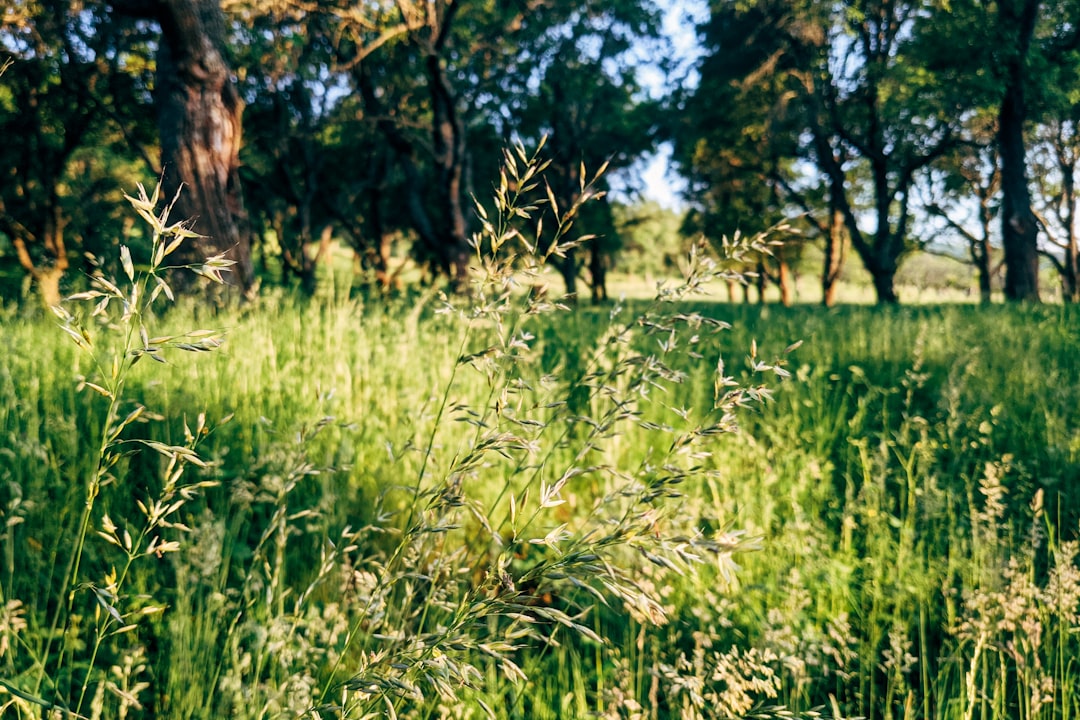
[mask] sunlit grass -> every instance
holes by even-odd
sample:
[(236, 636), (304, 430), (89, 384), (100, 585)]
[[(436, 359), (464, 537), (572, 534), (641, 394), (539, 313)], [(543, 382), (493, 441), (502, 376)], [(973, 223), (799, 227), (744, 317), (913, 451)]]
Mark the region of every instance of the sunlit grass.
[[(588, 643), (563, 636), (564, 646), (522, 658), (537, 679), (507, 692), (513, 717), (565, 716), (662, 699), (655, 715), (666, 718), (687, 700), (671, 684), (680, 677), (709, 676), (719, 654), (759, 652), (741, 663), (749, 678), (773, 672), (780, 704), (806, 709), (835, 701), (845, 714), (901, 717), (905, 707), (940, 717), (1047, 717), (1075, 712), (1073, 609), (1041, 591), (1016, 612), (1041, 623), (1040, 644), (1022, 646), (1026, 665), (1004, 651), (1010, 631), (990, 614), (993, 593), (1009, 591), (1022, 578), (1059, 595), (1074, 592), (1066, 580), (1048, 585), (1047, 567), (1071, 568), (1079, 507), (1067, 489), (1080, 478), (1080, 334), (1072, 308), (928, 308), (811, 310), (699, 304), (691, 308), (732, 323), (734, 329), (702, 343), (703, 356), (723, 355), (732, 374), (742, 375), (751, 340), (763, 359), (781, 354), (792, 341), (805, 341), (790, 357), (794, 378), (774, 381), (774, 402), (741, 414), (744, 434), (717, 438), (709, 471), (683, 486), (682, 514), (700, 528), (746, 530), (763, 538), (763, 550), (738, 556), (742, 569), (732, 580), (706, 574), (671, 586), (669, 625), (650, 630), (613, 611), (595, 617), (595, 629), (615, 640), (621, 659), (599, 662)], [(439, 395), (459, 350), (449, 322), (409, 306), (311, 303), (279, 299), (237, 314), (173, 313), (163, 319), (166, 327), (211, 326), (228, 332), (225, 348), (172, 363), (163, 373), (140, 363), (130, 380), (134, 397), (168, 418), (152, 432), (173, 443), (201, 411), (214, 429), (201, 448), (217, 464), (214, 479), (247, 483), (280, 471), (299, 429), (332, 418), (303, 449), (313, 466), (337, 468), (303, 484), (295, 507), (322, 508), (326, 528), (371, 522), (372, 499), (415, 474), (423, 458), (410, 451), (433, 430)], [(7, 353), (0, 357), (0, 468), (6, 521), (19, 517), (3, 536), (6, 598), (23, 598), (25, 614), (55, 576), (59, 549), (42, 542), (76, 519), (54, 511), (92, 462), (84, 439), (97, 431), (96, 396), (74, 390), (74, 378), (87, 370), (49, 322), (10, 319), (0, 329)], [(573, 374), (607, 321), (606, 311), (585, 308), (538, 327), (537, 357), (552, 374)], [(712, 377), (704, 360), (683, 366), (688, 380), (668, 391), (666, 405), (695, 407), (712, 401)], [(622, 467), (638, 466), (653, 448), (629, 426), (605, 452)], [(451, 393), (454, 403), (480, 403), (489, 391), (482, 375), (459, 377)], [(435, 453), (467, 438), (473, 427), (455, 422), (440, 430)], [(178, 601), (171, 622), (193, 624), (212, 608)], [(205, 511), (228, 519), (229, 492), (211, 490)], [(285, 558), (288, 577), (303, 578), (304, 558)], [(188, 519), (201, 528), (224, 527), (199, 514)], [(104, 501), (121, 513), (131, 502), (115, 495)], [(3, 659), (10, 671), (20, 650), (13, 642)], [(986, 506), (994, 487), (1000, 487), (1000, 511)], [(127, 480), (139, 487), (139, 463), (132, 463)], [(230, 543), (249, 542), (234, 531), (223, 536)], [(1032, 700), (1031, 682), (1050, 690)], [(1041, 488), (1038, 518), (1031, 504)]]
[(190, 299), (164, 312), (163, 253), (183, 225), (169, 226), (143, 193), (132, 205), (154, 229), (154, 262), (138, 270), (122, 248), (119, 285), (99, 276), (55, 312), (61, 323), (5, 310), (0, 333), (0, 616), (0, 715), (18, 717), (341, 717), (674, 718), (829, 716), (881, 718), (1063, 718), (1077, 714), (1076, 629), (1080, 625), (1079, 504), (1069, 490), (1080, 478), (1080, 320), (1073, 307), (936, 304), (891, 308), (746, 305), (699, 295), (699, 282), (735, 278), (725, 263), (762, 249), (763, 235), (719, 262), (695, 252), (684, 279), (646, 288), (614, 277), (615, 306), (571, 306), (533, 289), (577, 208), (563, 209), (551, 243), (530, 242), (528, 192), (543, 164), (520, 148), (508, 154), (494, 216), (477, 240), (476, 277), (468, 297), (421, 290), (398, 298), (358, 289), (342, 257), (326, 267), (313, 300), (274, 291), (231, 311)]

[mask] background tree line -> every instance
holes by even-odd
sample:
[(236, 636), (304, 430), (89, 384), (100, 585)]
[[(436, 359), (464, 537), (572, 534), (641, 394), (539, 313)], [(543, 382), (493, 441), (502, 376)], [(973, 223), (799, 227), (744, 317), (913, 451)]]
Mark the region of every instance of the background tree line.
[[(945, 242), (965, 250), (978, 271), (983, 299), (990, 299), (991, 276), (1003, 266), (1006, 298), (1038, 300), (1040, 258), (1057, 269), (1066, 301), (1079, 298), (1075, 174), (1078, 153), (1080, 2), (1019, 0), (854, 1), (714, 0), (697, 32), (703, 51), (694, 82), (677, 82), (672, 48), (661, 30), (662, 10), (650, 0), (453, 0), (423, 1), (121, 0), (96, 5), (66, 0), (16, 0), (4, 7), (0, 46), (13, 63), (0, 78), (0, 273), (30, 277), (46, 303), (55, 303), (72, 279), (120, 239), (137, 251), (141, 240), (122, 208), (120, 192), (159, 174), (168, 198), (183, 184), (172, 218), (191, 218), (202, 238), (187, 247), (188, 264), (221, 253), (237, 262), (230, 281), (245, 292), (268, 278), (267, 256), (280, 256), (279, 279), (310, 291), (333, 238), (344, 240), (378, 284), (394, 284), (393, 243), (404, 242), (427, 273), (461, 286), (467, 278), (474, 197), (485, 198), (505, 143), (548, 136), (550, 190), (560, 204), (573, 205), (582, 191), (582, 168), (624, 171), (663, 142), (673, 142), (677, 166), (689, 182), (684, 230), (719, 240), (736, 230), (749, 235), (792, 217), (803, 227), (758, 262), (759, 282), (775, 281), (790, 302), (791, 264), (809, 241), (824, 248), (821, 281), (825, 304), (834, 302), (836, 282), (850, 249), (870, 274), (880, 303), (897, 303), (896, 273), (912, 252)], [(594, 299), (604, 299), (611, 253), (623, 243), (650, 257), (648, 229), (671, 226), (646, 208), (622, 208), (608, 196), (581, 219), (583, 243), (556, 262), (570, 294), (585, 277)], [(640, 81), (645, 66), (657, 68), (671, 80), (663, 98)]]
[[(1031, 0), (932, 0), (928, 3), (881, 0), (834, 2), (764, 0), (711, 2), (710, 20), (700, 29), (706, 51), (699, 87), (685, 97), (677, 154), (692, 183), (693, 222), (708, 233), (737, 226), (755, 231), (801, 208), (807, 233), (824, 243), (823, 297), (830, 304), (840, 268), (850, 247), (869, 271), (880, 303), (897, 303), (895, 276), (905, 257), (947, 235), (965, 245), (978, 271), (983, 300), (990, 300), (990, 275), (995, 272), (991, 241), (1003, 248), (1004, 294), (1011, 300), (1038, 300), (1040, 256), (1059, 270), (1065, 299), (1076, 301), (1075, 171), (1080, 3)], [(782, 279), (787, 257), (799, 248), (784, 246), (771, 261)]]

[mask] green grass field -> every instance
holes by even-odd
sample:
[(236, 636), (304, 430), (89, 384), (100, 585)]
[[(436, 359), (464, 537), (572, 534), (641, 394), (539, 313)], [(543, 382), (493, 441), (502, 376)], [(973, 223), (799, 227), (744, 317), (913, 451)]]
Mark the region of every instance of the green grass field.
[[(199, 327), (225, 331), (225, 345), (213, 352), (162, 351), (168, 364), (143, 360), (131, 368), (116, 408), (84, 382), (102, 385), (101, 372), (53, 321), (8, 314), (0, 325), (0, 552), (0, 702), (4, 717), (40, 717), (63, 707), (86, 717), (320, 717), (695, 718), (818, 712), (837, 718), (1060, 718), (1076, 716), (1080, 572), (1076, 566), (1080, 468), (1080, 317), (1070, 307), (752, 307), (687, 299), (649, 311), (646, 301), (548, 314), (439, 315), (439, 301), (361, 304), (323, 299), (307, 304), (271, 297), (235, 313), (180, 308), (153, 322), (152, 336)], [(147, 409), (120, 430), (88, 513), (88, 488), (101, 463), (101, 439), (141, 405)], [(115, 335), (94, 327), (92, 352), (111, 356)], [(751, 373), (751, 345), (758, 363), (784, 358), (784, 370)], [(722, 331), (694, 315), (731, 324)], [(742, 429), (729, 433), (729, 410)]]

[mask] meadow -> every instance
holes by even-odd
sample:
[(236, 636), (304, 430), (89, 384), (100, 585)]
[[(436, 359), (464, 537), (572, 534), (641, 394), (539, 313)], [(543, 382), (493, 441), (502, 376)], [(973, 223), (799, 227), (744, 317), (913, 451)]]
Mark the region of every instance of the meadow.
[[(668, 322), (642, 301), (514, 318), (519, 346), (500, 355), (489, 349), (493, 324), (436, 312), (439, 303), (296, 302), (283, 296), (220, 315), (189, 305), (160, 318), (162, 336), (197, 326), (225, 330), (225, 345), (213, 352), (169, 351), (166, 365), (144, 361), (131, 368), (122, 415), (144, 406), (124, 438), (196, 449), (200, 458), (168, 487), (182, 453), (134, 443), (117, 452), (94, 504), (77, 586), (64, 590), (89, 478), (96, 473), (107, 399), (82, 384), (94, 375), (86, 354), (48, 319), (4, 318), (0, 370), (0, 478), (3, 482), (2, 667), (5, 717), (37, 717), (53, 704), (94, 717), (360, 717), (719, 717), (818, 712), (831, 717), (1037, 718), (1074, 716), (1080, 579), (1075, 563), (1080, 506), (1070, 491), (1080, 468), (1080, 318), (1068, 307), (753, 308), (690, 298), (663, 305)], [(731, 387), (752, 389), (731, 407), (717, 402), (717, 358)], [(721, 413), (689, 452), (675, 447), (720, 404)], [(773, 357), (786, 359), (786, 370), (751, 371)], [(613, 343), (612, 325), (635, 333)]]
[[(154, 202), (142, 196), (132, 205), (154, 229), (146, 265), (122, 248), (114, 281), (101, 274), (47, 318), (11, 308), (0, 321), (0, 558), (0, 711), (5, 717), (172, 718), (724, 718), (728, 717), (1063, 718), (1076, 715), (1080, 505), (1071, 491), (1080, 471), (1080, 316), (1069, 306), (772, 307), (717, 303), (705, 281), (729, 278), (735, 266), (702, 252), (691, 255), (683, 280), (659, 287), (657, 297), (576, 309), (529, 289), (550, 258), (499, 251), (522, 236), (498, 218), (488, 224), (471, 293), (449, 298), (433, 290), (394, 300), (330, 293), (305, 302), (279, 290), (232, 309), (186, 299), (172, 306), (164, 263), (185, 230), (154, 214)], [(497, 199), (501, 219), (530, 214), (511, 193)], [(213, 258), (197, 270), (212, 278), (225, 268)]]

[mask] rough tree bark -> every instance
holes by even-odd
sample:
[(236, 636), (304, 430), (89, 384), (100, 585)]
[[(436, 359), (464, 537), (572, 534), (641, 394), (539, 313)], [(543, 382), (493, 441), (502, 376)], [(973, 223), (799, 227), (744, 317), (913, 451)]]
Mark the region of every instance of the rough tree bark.
[(199, 264), (208, 257), (223, 253), (237, 264), (224, 276), (227, 282), (246, 292), (254, 285), (250, 237), (238, 174), (243, 104), (232, 82), (231, 72), (225, 57), (225, 21), (218, 0), (163, 0), (155, 6), (163, 34), (158, 56), (156, 101), (161, 142), (165, 197), (172, 197), (182, 182), (184, 187), (174, 208), (172, 220), (192, 218), (194, 230), (205, 237), (186, 243), (179, 260)]

